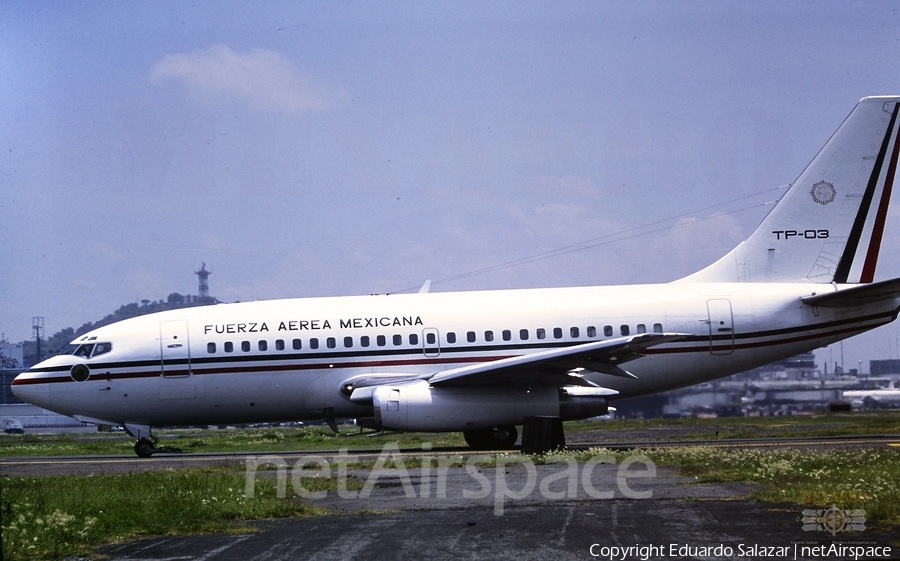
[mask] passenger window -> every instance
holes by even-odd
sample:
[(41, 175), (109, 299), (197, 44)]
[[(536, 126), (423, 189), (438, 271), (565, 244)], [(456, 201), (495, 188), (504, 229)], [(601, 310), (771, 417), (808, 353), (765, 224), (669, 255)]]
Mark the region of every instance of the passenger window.
[(613, 327), (610, 325), (605, 325), (603, 329), (604, 331), (604, 336), (609, 337), (613, 336)]
[(452, 344), (456, 343), (456, 336), (455, 332), (448, 332), (446, 335), (447, 343)]
[(383, 335), (378, 335), (376, 338), (376, 342), (377, 346), (382, 347), (386, 345), (386, 337)]
[(663, 333), (663, 327), (661, 323), (654, 323), (653, 328), (653, 332), (656, 333)]
[(110, 352), (112, 349), (112, 344), (108, 342), (100, 342), (102, 343), (97, 343), (93, 353), (92, 352), (92, 357), (96, 357), (103, 354)]
[(353, 346), (353, 338), (350, 336), (346, 336), (343, 341), (345, 349), (346, 348), (352, 348)]
[(418, 335), (416, 334), (410, 334), (409, 337), (409, 341), (410, 345), (418, 345), (419, 343)]
[(224, 350), (226, 353), (230, 353), (234, 351), (233, 343), (229, 341), (224, 343)]
[(639, 324), (635, 327), (637, 327), (636, 331), (639, 335), (640, 334), (646, 333), (646, 326), (643, 324)]
[(210, 354), (214, 354), (216, 351), (216, 344), (215, 342), (211, 342), (207, 344), (207, 352)]
[(319, 342), (318, 338), (311, 338), (309, 341), (309, 347), (312, 349), (318, 349), (319, 347)]
[(484, 337), (486, 342), (491, 342), (494, 340), (494, 336), (493, 332), (489, 330), (490, 331), (485, 331)]
[(621, 335), (625, 336), (629, 335), (630, 331), (630, 329), (628, 325), (621, 325), (620, 327), (620, 331)]
[(283, 351), (285, 348), (285, 344), (284, 340), (279, 339), (275, 341), (275, 346), (277, 351)]
[(536, 335), (537, 339), (542, 340), (546, 338), (546, 331), (544, 328), (540, 328), (536, 330)]
[(580, 335), (579, 328), (577, 327), (571, 327), (570, 330), (570, 336), (573, 338), (578, 338)]
[(268, 346), (267, 341), (261, 339), (258, 343), (258, 347), (259, 351), (267, 351)]
[(597, 336), (597, 330), (595, 326), (588, 326), (587, 329), (587, 333), (586, 331), (587, 336), (592, 338)]
[(330, 337), (326, 338), (326, 344), (329, 349), (334, 349), (336, 346), (336, 341), (334, 337)]
[(503, 330), (502, 333), (502, 337), (504, 341), (510, 341), (511, 339), (511, 331), (509, 330)]
[(519, 331), (519, 335), (520, 339), (524, 341), (529, 339), (529, 333), (527, 329), (522, 329)]
[(561, 339), (563, 334), (562, 328), (557, 327), (553, 329), (553, 337), (556, 339)]
[(402, 336), (398, 334), (394, 334), (392, 340), (393, 338), (393, 345), (398, 346), (402, 345)]
[(432, 332), (428, 332), (425, 337), (426, 339), (426, 343), (429, 345), (434, 345), (436, 342), (436, 337), (434, 333)]
[(300, 350), (302, 347), (302, 343), (301, 339), (293, 339), (292, 344), (292, 348), (295, 350)]
[(243, 341), (241, 344), (241, 348), (243, 352), (249, 352), (251, 347), (250, 342), (248, 341)]
[(368, 336), (361, 336), (360, 339), (360, 343), (362, 347), (369, 347), (370, 345), (370, 337)]
[(467, 341), (473, 344), (476, 340), (476, 335), (474, 331), (471, 331), (467, 332)]

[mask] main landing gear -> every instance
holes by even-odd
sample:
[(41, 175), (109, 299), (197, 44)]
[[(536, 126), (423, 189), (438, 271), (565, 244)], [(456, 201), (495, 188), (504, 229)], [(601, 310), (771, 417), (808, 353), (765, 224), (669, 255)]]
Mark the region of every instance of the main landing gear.
[[(561, 417), (543, 416), (533, 416), (524, 418), (521, 449), (523, 454), (546, 454), (552, 451), (566, 448), (563, 423)], [(495, 427), (469, 430), (463, 432), (466, 443), (475, 450), (497, 450), (512, 449), (517, 441), (518, 433), (515, 426)]]
[(505, 426), (503, 427), (497, 427), (469, 430), (463, 432), (464, 438), (467, 444), (474, 449), (479, 450), (483, 450), (512, 449), (518, 438), (518, 432), (515, 426)]

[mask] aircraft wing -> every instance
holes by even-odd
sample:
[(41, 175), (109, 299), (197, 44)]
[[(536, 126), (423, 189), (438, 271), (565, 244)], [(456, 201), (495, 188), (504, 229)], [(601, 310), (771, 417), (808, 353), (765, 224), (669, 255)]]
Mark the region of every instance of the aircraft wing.
[(882, 301), (900, 298), (900, 278), (866, 284), (862, 284), (832, 292), (801, 298), (802, 302), (811, 306), (832, 307), (852, 307)]
[(536, 381), (571, 385), (594, 386), (591, 382), (582, 378), (579, 373), (586, 370), (628, 378), (637, 378), (618, 365), (639, 357), (645, 349), (661, 344), (682, 339), (685, 335), (677, 334), (648, 333), (552, 349), (494, 361), (488, 361), (439, 372), (426, 379), (433, 386), (463, 386), (500, 384), (518, 381)]

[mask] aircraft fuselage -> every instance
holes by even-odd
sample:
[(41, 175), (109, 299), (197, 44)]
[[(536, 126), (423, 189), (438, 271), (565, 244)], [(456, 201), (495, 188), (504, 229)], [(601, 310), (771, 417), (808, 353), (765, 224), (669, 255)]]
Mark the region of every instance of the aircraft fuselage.
[[(72, 343), (82, 345), (109, 344), (89, 358), (67, 353), (47, 360), (15, 380), (16, 394), (37, 405), (52, 404), (55, 411), (82, 418), (156, 426), (277, 421), (343, 417), (372, 417), (372, 405), (352, 401), (340, 391), (343, 382), (364, 375), (417, 374), (428, 375), (464, 365), (647, 332), (684, 334), (684, 339), (647, 349), (644, 355), (623, 365), (636, 379), (588, 371), (582, 374), (593, 383), (628, 397), (685, 386), (725, 376), (821, 347), (894, 320), (898, 302), (883, 302), (855, 308), (817, 308), (801, 302), (799, 298), (836, 290), (834, 285), (725, 283), (669, 284), (296, 299), (230, 304), (175, 310), (127, 320), (96, 330)], [(524, 392), (538, 389), (528, 382)]]

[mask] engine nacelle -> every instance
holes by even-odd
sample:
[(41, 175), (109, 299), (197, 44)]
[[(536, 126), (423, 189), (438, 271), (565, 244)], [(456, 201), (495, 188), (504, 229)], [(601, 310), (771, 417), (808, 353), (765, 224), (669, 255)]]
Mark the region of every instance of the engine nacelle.
[[(404, 384), (379, 386), (372, 392), (375, 420), (381, 427), (395, 430), (437, 432), (448, 431), (460, 431), (501, 426), (522, 425), (526, 417), (537, 416), (552, 416), (570, 420), (606, 414), (609, 410), (606, 396), (615, 391), (601, 388), (589, 388), (587, 392), (577, 391), (570, 394), (563, 388), (559, 390), (555, 388), (467, 388), (430, 386), (426, 381)], [(603, 395), (597, 395), (597, 390), (603, 390)]]
[(609, 411), (608, 398), (619, 393), (615, 390), (599, 387), (566, 386), (559, 389), (560, 417), (564, 420), (574, 420), (606, 415)]

